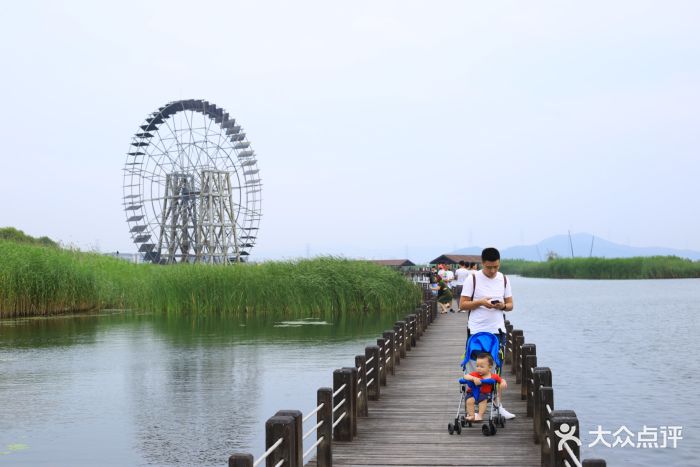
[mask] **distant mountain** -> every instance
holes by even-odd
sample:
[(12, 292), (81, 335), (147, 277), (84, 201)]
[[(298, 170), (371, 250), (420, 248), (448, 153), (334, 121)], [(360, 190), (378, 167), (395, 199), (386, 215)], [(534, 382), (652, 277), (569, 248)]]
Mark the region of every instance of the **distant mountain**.
[[(641, 256), (667, 256), (671, 255), (694, 260), (700, 260), (700, 252), (689, 250), (683, 250), (661, 247), (636, 247), (614, 243), (588, 233), (577, 233), (571, 235), (571, 244), (568, 235), (558, 235), (545, 239), (534, 245), (526, 245), (509, 247), (501, 250), (501, 256), (506, 259), (521, 259), (537, 261), (546, 259), (547, 253), (551, 251), (564, 258), (571, 258), (571, 246), (572, 244), (574, 257), (586, 257), (590, 256), (612, 258), (619, 258)], [(452, 252), (458, 254), (480, 254), (481, 247), (467, 247)]]

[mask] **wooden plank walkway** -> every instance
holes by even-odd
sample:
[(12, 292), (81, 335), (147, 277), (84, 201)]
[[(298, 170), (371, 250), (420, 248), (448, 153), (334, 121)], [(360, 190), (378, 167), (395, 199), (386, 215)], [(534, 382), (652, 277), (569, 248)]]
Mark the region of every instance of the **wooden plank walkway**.
[[(482, 436), (480, 424), (464, 428), (461, 435), (448, 435), (447, 424), (454, 418), (459, 398), (459, 385), (457, 381), (461, 374), (460, 363), (465, 344), (467, 314), (457, 313), (439, 316), (426, 330), (417, 344), (397, 366), (394, 376), (387, 375), (387, 386), (381, 387), (380, 401), (369, 401), (369, 417), (358, 418), (358, 434), (352, 442), (333, 442), (333, 466), (432, 466), (540, 466), (540, 446), (534, 444), (533, 419), (526, 417), (526, 405), (520, 398), (520, 385), (515, 385), (515, 377), (506, 365), (503, 373), (510, 386), (504, 393), (504, 406), (518, 417), (507, 421), (505, 428), (499, 428), (496, 436)], [(313, 460), (305, 465), (316, 467), (317, 463)]]

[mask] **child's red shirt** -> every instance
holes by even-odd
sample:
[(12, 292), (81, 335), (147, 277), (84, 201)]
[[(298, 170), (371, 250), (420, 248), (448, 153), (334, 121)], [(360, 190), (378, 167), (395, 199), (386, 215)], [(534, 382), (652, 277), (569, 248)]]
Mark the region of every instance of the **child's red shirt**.
[[(490, 378), (494, 380), (501, 385), (503, 379), (495, 373), (491, 373), (489, 377), (485, 378), (481, 376), (478, 372), (475, 371), (468, 374), (471, 376), (476, 377), (480, 379), (486, 379)], [(479, 392), (482, 394), (487, 394), (493, 392), (493, 384), (483, 383), (479, 387)], [(472, 391), (468, 388), (469, 392)]]

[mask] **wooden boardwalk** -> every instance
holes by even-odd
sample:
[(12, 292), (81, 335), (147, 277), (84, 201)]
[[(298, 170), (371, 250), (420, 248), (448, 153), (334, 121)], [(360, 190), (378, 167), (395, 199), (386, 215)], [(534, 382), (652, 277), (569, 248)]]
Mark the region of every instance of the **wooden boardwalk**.
[[(380, 401), (369, 401), (369, 416), (358, 418), (358, 433), (352, 442), (332, 442), (333, 466), (518, 466), (540, 466), (540, 446), (534, 444), (533, 419), (526, 417), (526, 405), (520, 398), (520, 385), (515, 385), (515, 377), (506, 365), (503, 374), (510, 386), (504, 393), (504, 406), (518, 417), (507, 421), (505, 428), (499, 428), (496, 436), (482, 436), (480, 424), (464, 428), (461, 435), (448, 435), (447, 424), (454, 419), (459, 398), (459, 385), (457, 381), (461, 374), (460, 363), (465, 344), (467, 314), (450, 313), (435, 320), (396, 368), (395, 376), (387, 375), (387, 386), (382, 387)], [(313, 460), (305, 465), (316, 467), (317, 463)]]

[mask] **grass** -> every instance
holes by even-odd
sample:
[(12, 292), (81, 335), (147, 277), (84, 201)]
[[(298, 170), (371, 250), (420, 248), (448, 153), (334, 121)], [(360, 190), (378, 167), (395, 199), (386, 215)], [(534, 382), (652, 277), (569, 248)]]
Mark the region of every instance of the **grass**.
[(563, 279), (573, 278), (580, 279), (655, 279), (678, 278), (700, 278), (700, 262), (672, 256), (654, 256), (652, 257), (615, 258), (579, 258), (559, 259), (543, 262), (536, 262), (520, 260), (503, 260), (501, 270), (508, 274), (517, 274), (527, 277), (554, 278)]
[(13, 227), (2, 227), (0, 230), (0, 240), (7, 240), (17, 242), (45, 246), (58, 247), (57, 243), (48, 237), (44, 236), (36, 238), (26, 234), (24, 232)]
[(420, 290), (405, 280), (402, 275), (390, 269), (367, 262), (328, 257), (309, 260), (221, 266), (182, 264), (169, 266), (130, 263), (117, 259), (96, 254), (4, 240), (0, 241), (0, 317), (44, 315), (93, 309), (126, 308), (169, 313), (224, 313), (266, 315), (277, 317), (324, 317), (345, 313), (395, 312), (413, 309), (422, 296)]

